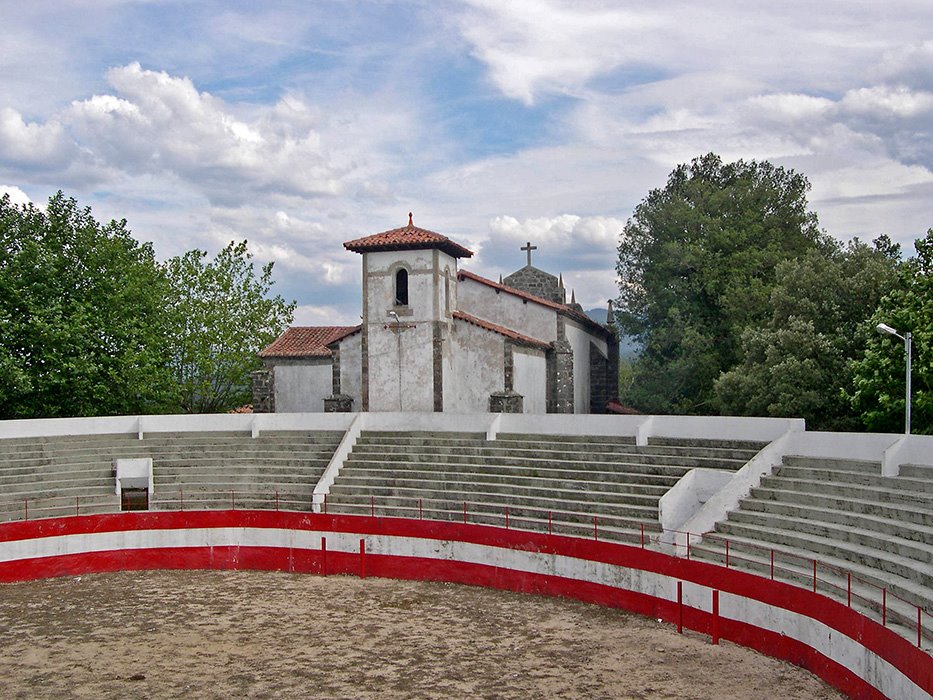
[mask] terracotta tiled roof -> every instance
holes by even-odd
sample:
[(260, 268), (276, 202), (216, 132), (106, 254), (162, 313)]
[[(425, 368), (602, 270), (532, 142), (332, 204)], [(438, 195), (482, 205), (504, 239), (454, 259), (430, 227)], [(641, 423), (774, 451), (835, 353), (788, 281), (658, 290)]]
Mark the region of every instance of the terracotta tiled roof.
[(499, 334), (521, 344), (542, 349), (546, 349), (550, 347), (549, 343), (524, 335), (507, 328), (475, 317), (460, 311), (453, 311), (452, 316), (456, 319), (461, 320), (479, 327)]
[(635, 409), (624, 405), (617, 400), (614, 399), (607, 402), (606, 408), (609, 413), (627, 415), (640, 415), (640, 412)]
[(326, 346), (359, 330), (361, 326), (347, 327), (299, 327), (289, 328), (271, 344), (260, 352), (259, 356), (263, 358), (329, 357), (332, 353)]
[(349, 250), (357, 253), (411, 249), (426, 249), (437, 248), (456, 258), (471, 257), (474, 253), (441, 234), (414, 226), (409, 213), (409, 224), (404, 227), (390, 230), (345, 242), (344, 247)]
[(583, 312), (565, 304), (557, 303), (522, 290), (517, 289), (504, 284), (498, 283), (465, 270), (459, 270), (458, 275), (459, 280), (468, 279), (532, 302), (554, 309), (560, 313), (594, 330), (600, 331), (605, 335), (609, 335), (610, 331), (592, 319)]

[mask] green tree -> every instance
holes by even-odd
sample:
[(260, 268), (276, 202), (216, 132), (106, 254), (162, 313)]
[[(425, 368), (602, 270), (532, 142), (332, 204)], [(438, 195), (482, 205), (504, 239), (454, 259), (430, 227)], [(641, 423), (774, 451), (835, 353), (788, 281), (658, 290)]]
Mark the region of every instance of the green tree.
[(912, 397), (912, 433), (933, 434), (933, 229), (929, 229), (925, 237), (916, 241), (917, 256), (901, 264), (898, 284), (882, 298), (875, 313), (864, 325), (866, 336), (864, 355), (849, 367), (853, 377), (848, 397), (854, 410), (860, 415), (863, 423), (869, 430), (880, 432), (902, 432), (904, 428), (906, 355), (902, 341), (892, 336), (873, 331), (879, 322), (896, 328), (902, 335), (910, 331), (913, 336)]
[(50, 198), (45, 211), (31, 205), (23, 207), (13, 205), (7, 195), (0, 199), (0, 418), (15, 418), (131, 414), (165, 410), (171, 399), (171, 378), (167, 370), (168, 351), (163, 304), (168, 287), (149, 244), (141, 245), (131, 237), (124, 220), (103, 225), (94, 219), (89, 208), (80, 209), (76, 201), (59, 192)]
[(783, 261), (776, 268), (776, 282), (771, 294), (771, 318), (764, 326), (746, 328), (741, 335), (741, 360), (734, 368), (724, 373), (715, 383), (716, 394), (722, 413), (735, 415), (804, 417), (810, 429), (853, 430), (861, 428), (861, 422), (844, 393), (851, 380), (851, 362), (862, 354), (870, 332), (865, 322), (867, 314), (877, 306), (882, 296), (896, 283), (900, 249), (884, 236), (876, 240), (873, 247), (854, 240), (845, 247), (837, 245), (825, 250), (811, 250), (800, 258)]
[(205, 251), (195, 250), (169, 260), (165, 267), (172, 288), (168, 311), (174, 325), (172, 366), (179, 389), (179, 404), (185, 412), (203, 413), (229, 410), (250, 401), (250, 372), (261, 366), (256, 354), (279, 335), (291, 321), (296, 303), (288, 303), (280, 296), (269, 297), (272, 284), (272, 263), (265, 264), (257, 277), (245, 241), (239, 243), (231, 242), (210, 262)]
[(715, 411), (714, 381), (740, 359), (740, 336), (745, 327), (759, 325), (768, 318), (775, 267), (782, 261), (828, 245), (828, 238), (820, 232), (815, 214), (808, 210), (806, 196), (809, 184), (804, 176), (761, 161), (725, 163), (716, 155), (709, 154), (674, 169), (664, 188), (652, 190), (636, 209), (626, 225), (618, 248), (619, 310), (616, 318), (622, 333), (636, 337), (643, 349), (634, 366), (635, 379), (624, 400), (642, 410), (661, 413), (707, 413)]

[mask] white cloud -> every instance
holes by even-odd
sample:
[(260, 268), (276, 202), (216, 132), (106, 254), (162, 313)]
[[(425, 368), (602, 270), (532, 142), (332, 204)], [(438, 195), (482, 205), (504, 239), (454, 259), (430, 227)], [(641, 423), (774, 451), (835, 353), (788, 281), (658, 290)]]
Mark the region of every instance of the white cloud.
[(26, 193), (18, 187), (7, 185), (0, 185), (0, 196), (9, 195), (11, 203), (15, 205), (24, 206), (30, 204), (31, 200)]
[(516, 242), (529, 240), (552, 246), (561, 251), (577, 248), (592, 247), (603, 250), (614, 248), (618, 235), (624, 226), (624, 220), (608, 217), (582, 217), (577, 215), (565, 214), (554, 217), (545, 217), (526, 219), (521, 221), (511, 216), (500, 216), (493, 219), (489, 225), (492, 235)]
[(891, 87), (884, 85), (880, 85), (848, 91), (840, 102), (840, 106), (842, 110), (858, 114), (870, 114), (900, 118), (911, 118), (923, 115), (927, 116), (933, 113), (933, 93), (913, 91), (903, 86)]
[(294, 325), (309, 326), (335, 325), (354, 326), (360, 323), (359, 315), (340, 307), (325, 305), (300, 305), (295, 308), (294, 319)]
[(52, 119), (44, 124), (33, 122), (27, 123), (18, 112), (8, 107), (2, 107), (0, 111), (0, 156), (3, 160), (14, 161), (27, 167), (34, 166), (49, 168), (59, 166), (75, 153), (65, 135), (64, 130), (58, 121)]
[(626, 61), (639, 59), (637, 50), (626, 41), (626, 37), (636, 32), (648, 32), (655, 22), (650, 16), (614, 7), (519, 0), (504, 3), (493, 0), (472, 0), (472, 10), (464, 13), (459, 22), (462, 33), (474, 45), (474, 54), (489, 67), (491, 79), (504, 94), (531, 105), (539, 91), (575, 92), (590, 79), (611, 70)]

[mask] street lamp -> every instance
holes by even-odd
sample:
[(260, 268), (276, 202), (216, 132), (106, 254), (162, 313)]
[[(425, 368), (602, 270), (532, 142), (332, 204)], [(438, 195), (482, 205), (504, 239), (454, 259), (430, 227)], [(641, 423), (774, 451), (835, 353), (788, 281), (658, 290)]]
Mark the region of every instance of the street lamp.
[(906, 403), (905, 426), (905, 434), (910, 434), (911, 430), (911, 371), (912, 349), (912, 336), (911, 332), (907, 332), (902, 336), (897, 330), (883, 323), (879, 323), (875, 329), (880, 333), (892, 335), (903, 340), (905, 345), (906, 359)]

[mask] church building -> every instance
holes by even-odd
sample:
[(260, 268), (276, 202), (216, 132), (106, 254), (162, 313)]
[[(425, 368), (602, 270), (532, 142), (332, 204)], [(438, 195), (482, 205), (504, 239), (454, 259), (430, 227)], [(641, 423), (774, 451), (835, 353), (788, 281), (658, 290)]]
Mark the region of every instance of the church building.
[(362, 324), (349, 327), (291, 327), (260, 353), (264, 367), (253, 374), (254, 412), (367, 411), (577, 413), (606, 413), (609, 402), (616, 400), (618, 380), (618, 339), (612, 328), (591, 320), (573, 300), (568, 305), (562, 280), (531, 265), (532, 245), (526, 244), (527, 266), (497, 282), (458, 267), (461, 259), (472, 257), (472, 252), (444, 235), (414, 226), (410, 213), (407, 226), (345, 242), (343, 247), (362, 256)]

